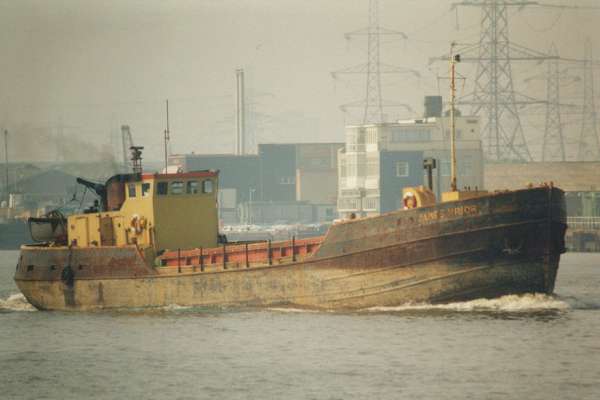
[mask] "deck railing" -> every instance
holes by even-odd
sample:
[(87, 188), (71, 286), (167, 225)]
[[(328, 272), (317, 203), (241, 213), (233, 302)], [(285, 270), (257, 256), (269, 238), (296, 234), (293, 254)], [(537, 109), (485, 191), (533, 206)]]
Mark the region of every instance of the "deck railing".
[(173, 266), (178, 273), (200, 271), (221, 269), (225, 270), (230, 268), (235, 269), (286, 263), (293, 263), (311, 256), (317, 251), (324, 237), (315, 237), (300, 239), (291, 238), (291, 240), (274, 242), (270, 240), (250, 243), (244, 242), (222, 244), (218, 247), (213, 248), (181, 249), (167, 251), (159, 257), (160, 265), (158, 269), (160, 273), (170, 273)]
[(574, 230), (574, 229), (581, 230), (600, 230), (600, 217), (567, 217), (567, 222), (568, 228)]

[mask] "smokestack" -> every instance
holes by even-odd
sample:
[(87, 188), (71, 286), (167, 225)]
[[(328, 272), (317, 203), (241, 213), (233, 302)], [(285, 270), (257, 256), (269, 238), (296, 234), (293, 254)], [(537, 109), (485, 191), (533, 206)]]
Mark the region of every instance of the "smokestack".
[(236, 69), (237, 87), (237, 112), (236, 116), (237, 124), (236, 149), (236, 155), (245, 155), (245, 100), (244, 73), (243, 69)]

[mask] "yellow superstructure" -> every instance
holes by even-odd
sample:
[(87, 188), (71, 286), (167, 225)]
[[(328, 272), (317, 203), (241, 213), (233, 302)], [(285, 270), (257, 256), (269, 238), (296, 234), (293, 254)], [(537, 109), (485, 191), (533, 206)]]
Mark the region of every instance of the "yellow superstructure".
[(115, 176), (107, 181), (102, 209), (68, 217), (68, 243), (72, 246), (87, 247), (137, 245), (142, 248), (150, 248), (156, 251), (168, 249), (207, 247), (216, 247), (218, 240), (218, 215), (217, 206), (218, 172), (212, 171), (169, 174), (134, 174)]
[(458, 201), (481, 197), (487, 195), (488, 193), (487, 191), (479, 190), (466, 190), (460, 191), (456, 191), (444, 192), (442, 194), (442, 202)]

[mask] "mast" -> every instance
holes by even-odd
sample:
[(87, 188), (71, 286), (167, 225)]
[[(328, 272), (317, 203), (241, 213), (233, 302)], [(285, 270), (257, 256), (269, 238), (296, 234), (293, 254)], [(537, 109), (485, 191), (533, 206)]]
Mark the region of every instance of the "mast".
[(4, 137), (5, 159), (5, 193), (7, 205), (8, 205), (9, 201), (9, 180), (8, 159), (8, 132), (5, 128), (4, 133)]
[(164, 132), (164, 157), (165, 169), (165, 173), (168, 173), (168, 143), (170, 139), (169, 120), (169, 103), (167, 98), (166, 103), (166, 129)]
[(452, 193), (453, 192), (457, 191), (456, 164), (456, 147), (455, 128), (456, 130), (455, 121), (455, 104), (456, 90), (455, 77), (456, 79), (455, 68), (456, 63), (460, 62), (460, 55), (458, 54), (454, 55), (453, 53), (456, 43), (452, 41), (451, 45), (450, 56), (451, 78), (451, 106), (450, 110), (451, 130), (451, 180), (450, 184)]

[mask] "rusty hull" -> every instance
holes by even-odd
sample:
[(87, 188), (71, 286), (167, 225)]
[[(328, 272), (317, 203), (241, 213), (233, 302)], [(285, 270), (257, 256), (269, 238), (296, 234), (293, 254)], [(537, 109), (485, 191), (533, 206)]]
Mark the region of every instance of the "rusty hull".
[[(516, 293), (538, 292), (549, 293), (553, 292), (560, 256), (564, 252), (565, 206), (563, 191), (555, 188), (544, 187), (510, 192), (497, 193), (475, 199), (445, 203), (430, 207), (389, 213), (380, 216), (344, 222), (333, 226), (315, 252), (294, 262), (289, 257), (272, 260), (272, 265), (257, 262), (247, 266), (243, 263), (216, 264), (204, 266), (180, 264), (172, 267), (154, 267), (136, 247), (62, 248), (23, 246), (15, 276), (16, 285), (36, 308), (51, 310), (86, 310), (167, 306), (175, 304), (185, 306), (287, 306), (323, 309), (359, 309), (377, 306), (393, 306), (409, 302), (446, 302)], [(71, 281), (63, 275), (68, 265), (73, 273)]]

